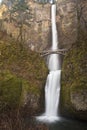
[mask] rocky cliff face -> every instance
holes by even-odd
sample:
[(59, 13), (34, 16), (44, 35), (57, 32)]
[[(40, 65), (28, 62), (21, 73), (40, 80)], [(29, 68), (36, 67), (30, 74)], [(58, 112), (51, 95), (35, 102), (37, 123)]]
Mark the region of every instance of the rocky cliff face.
[[(22, 15), (22, 17), (27, 17), (24, 19), (26, 19), (23, 24), (22, 31), (22, 41), (28, 45), (31, 49), (32, 50), (38, 50), (38, 49), (40, 50), (45, 48), (50, 45), (47, 43), (50, 43), (49, 39), (50, 35), (50, 6), (51, 5), (47, 4), (43, 6), (42, 4), (39, 4), (33, 1), (29, 0), (28, 2), (27, 0), (27, 4), (31, 10), (32, 18), (30, 19), (26, 18), (31, 14), (28, 14), (28, 16), (25, 14)], [(17, 22), (18, 18), (18, 12), (15, 12), (15, 13), (11, 15), (9, 12), (10, 11), (6, 11), (3, 16), (3, 20), (4, 19), (1, 29), (2, 27), (2, 30), (6, 31), (9, 36), (10, 34), (10, 36), (15, 38), (16, 39), (20, 40), (20, 28), (18, 24), (20, 23)]]
[(73, 45), (70, 50), (65, 57), (64, 60), (62, 68), (62, 78), (61, 95), (61, 110), (63, 115), (75, 117), (81, 119), (87, 120), (87, 95), (87, 81), (86, 79), (87, 75), (86, 71), (87, 73), (86, 65), (87, 67), (86, 56), (86, 48), (87, 40), (86, 36), (87, 32), (87, 23), (86, 25), (87, 19), (86, 15), (87, 11), (87, 2), (79, 0), (76, 4), (78, 22), (77, 29), (77, 36), (76, 41)]
[(62, 74), (62, 78), (61, 95), (61, 110), (64, 115), (68, 116), (72, 115), (72, 117), (78, 117), (76, 118), (87, 120), (87, 79), (86, 81), (87, 73), (87, 62), (86, 57), (87, 53), (86, 49), (87, 39), (81, 41), (79, 40), (72, 48), (65, 57), (64, 60), (62, 70), (63, 70)]
[(27, 49), (26, 48), (26, 47), (21, 48), (21, 44), (15, 43), (17, 42), (13, 40), (5, 35), (5, 38), (1, 40), (0, 41), (0, 113), (6, 112), (10, 110), (10, 113), (13, 109), (15, 112), (15, 109), (20, 109), (22, 112), (23, 116), (27, 116), (36, 115), (36, 114), (41, 112), (44, 108), (43, 103), (43, 89), (45, 82), (47, 74), (47, 69), (45, 64), (43, 60), (38, 54)]
[[(84, 0), (85, 1), (77, 0), (58, 0), (57, 3), (57, 20), (56, 18), (58, 30), (59, 36), (58, 34), (60, 46), (62, 49), (63, 47), (67, 48), (71, 46), (77, 39), (78, 35), (78, 20), (80, 20), (80, 24), (83, 30), (86, 31), (86, 27), (87, 15), (87, 2)], [(30, 8), (31, 8), (32, 16), (33, 16), (31, 20), (27, 19), (26, 18), (26, 22), (23, 25), (23, 30), (22, 34), (24, 42), (28, 44), (29, 47), (33, 50), (42, 50), (47, 48), (50, 47), (51, 41), (51, 19), (50, 14), (51, 6), (48, 4), (44, 4), (44, 5), (36, 3), (35, 1), (29, 0), (29, 1), (27, 0), (27, 3)], [(18, 26), (16, 21), (18, 17), (16, 12), (13, 16), (13, 19), (16, 19), (10, 21), (10, 16), (9, 12), (6, 11), (6, 13), (4, 13), (3, 18), (4, 19), (3, 24), (2, 30), (6, 30), (7, 34), (18, 39), (19, 37), (20, 31), (19, 26)]]
[[(87, 115), (87, 92), (86, 83), (87, 85), (86, 76), (86, 55), (86, 47), (87, 39), (86, 41), (87, 29), (87, 1), (85, 0), (58, 0), (57, 3), (57, 19), (56, 17), (58, 32), (58, 39), (59, 37), (60, 48), (67, 48), (71, 47), (71, 49), (67, 54), (64, 59), (63, 65), (62, 70), (63, 68), (62, 75), (62, 83), (61, 94), (62, 110), (63, 114), (65, 113), (69, 113), (81, 119), (86, 119), (87, 121), (86, 113)], [(18, 18), (19, 14), (16, 12), (11, 15), (13, 16), (10, 15), (9, 10), (5, 10), (4, 14), (2, 9), (0, 20), (0, 23), (1, 29), (4, 35), (6, 32), (9, 36), (14, 38), (20, 41), (23, 40), (23, 44), (27, 44), (30, 49), (35, 51), (47, 49), (51, 46), (51, 21), (50, 12), (51, 6), (48, 4), (44, 4), (46, 5), (39, 4), (31, 0), (27, 0), (27, 5), (31, 8), (31, 12), (32, 16), (30, 20), (27, 16), (24, 23), (21, 29), (20, 23)], [(31, 99), (28, 98), (30, 97), (26, 94), (25, 93), (26, 97), (24, 96), (26, 100), (26, 102), (32, 103), (33, 101), (33, 104), (37, 109), (35, 101), (35, 96), (30, 94)], [(14, 72), (14, 68), (19, 72), (20, 76), (25, 76), (24, 78), (28, 76), (27, 71), (22, 71), (24, 73), (21, 73), (20, 69), (17, 65), (17, 67), (13, 67), (11, 66)], [(30, 108), (25, 104), (26, 108), (31, 110), (31, 106)], [(37, 70), (37, 66), (35, 71), (34, 74), (36, 74)], [(20, 35), (20, 28), (22, 32)], [(36, 99), (37, 101), (38, 99), (38, 95)], [(6, 8), (8, 9), (7, 6), (6, 4)], [(25, 14), (22, 15), (25, 16)], [(20, 67), (23, 68), (23, 66)]]
[(77, 30), (78, 26), (77, 13), (76, 2), (72, 0), (59, 0), (57, 3), (57, 12), (58, 12), (57, 16), (58, 26), (59, 38), (60, 46), (65, 47), (65, 48), (69, 47), (76, 41), (77, 37)]

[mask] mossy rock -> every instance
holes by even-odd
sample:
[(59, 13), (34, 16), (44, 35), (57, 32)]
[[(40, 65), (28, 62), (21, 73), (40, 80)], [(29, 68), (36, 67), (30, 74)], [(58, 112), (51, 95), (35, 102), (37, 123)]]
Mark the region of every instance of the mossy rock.
[(62, 114), (67, 116), (78, 117), (76, 118), (87, 120), (87, 89), (87, 78), (86, 80), (87, 74), (87, 66), (86, 68), (87, 62), (86, 58), (87, 54), (86, 48), (87, 44), (87, 40), (82, 40), (84, 41), (77, 41), (73, 46), (69, 52), (67, 54), (64, 59), (63, 65), (62, 68), (62, 75), (61, 92), (61, 110)]
[(21, 93), (22, 87), (22, 83), (20, 79), (13, 75), (8, 71), (4, 71), (0, 73), (0, 109), (1, 111), (5, 109), (14, 109), (18, 107), (19, 105)]
[[(32, 51), (28, 48), (20, 43), (17, 42), (10, 38), (6, 37), (6, 39), (4, 39), (0, 40), (0, 69), (1, 67), (0, 74), (0, 89), (2, 96), (0, 97), (1, 99), (0, 109), (8, 107), (12, 108), (23, 107), (27, 104), (28, 108), (30, 105), (30, 109), (36, 111), (36, 110), (39, 111), (41, 110), (38, 110), (43, 108), (40, 108), (40, 102), (44, 102), (40, 100), (43, 98), (43, 89), (48, 71), (47, 67), (44, 60), (40, 57), (38, 53)], [(35, 103), (36, 101), (37, 105)]]

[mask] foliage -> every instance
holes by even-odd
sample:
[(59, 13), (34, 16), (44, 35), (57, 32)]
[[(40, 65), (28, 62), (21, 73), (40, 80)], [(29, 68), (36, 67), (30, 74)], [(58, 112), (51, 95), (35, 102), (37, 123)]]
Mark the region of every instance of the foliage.
[(21, 43), (24, 41), (23, 36), (23, 26), (24, 24), (30, 26), (29, 22), (32, 17), (32, 10), (31, 9), (25, 0), (17, 0), (12, 6), (9, 11), (10, 11), (10, 21), (12, 21), (16, 22), (17, 27), (18, 26), (20, 30), (18, 38), (19, 39), (20, 37)]
[(1, 79), (0, 84), (0, 111), (6, 109), (13, 109), (18, 107), (20, 99), (21, 91), (22, 87), (21, 84), (21, 80), (17, 78), (15, 78), (17, 77), (13, 75), (8, 71), (2, 71), (0, 74), (0, 81)]
[(21, 98), (23, 101), (25, 93), (26, 94), (32, 94), (36, 96), (40, 95), (41, 91), (41, 87), (44, 83), (47, 73), (47, 69), (45, 64), (42, 58), (36, 53), (31, 51), (25, 47), (21, 51), (20, 45), (10, 38), (9, 37), (5, 37), (5, 39), (0, 40), (0, 109), (5, 108), (17, 108), (20, 103)]
[(22, 13), (23, 12), (28, 11), (26, 10), (30, 10), (29, 7), (25, 1), (26, 0), (19, 0), (14, 4), (13, 5), (11, 11), (11, 13), (17, 12), (17, 11)]
[[(77, 111), (74, 105), (73, 106), (72, 100), (75, 100), (73, 99), (77, 97), (72, 97), (71, 99), (71, 95), (76, 93), (79, 94), (79, 98), (77, 95), (78, 100), (80, 100), (80, 97), (81, 95), (84, 96), (84, 101), (85, 99), (85, 95), (87, 92), (87, 81), (86, 79), (87, 75), (86, 71), (87, 73), (87, 66), (86, 68), (87, 62), (86, 57), (87, 53), (86, 49), (87, 39), (83, 38), (85, 39), (80, 39), (75, 43), (71, 49), (67, 54), (64, 59), (62, 70), (62, 80), (61, 95), (61, 99), (62, 105), (61, 103), (62, 110), (64, 113), (62, 114), (66, 115), (66, 110), (67, 112), (67, 116), (70, 112), (70, 115), (75, 115), (77, 117), (84, 119), (86, 119), (85, 115), (86, 111), (82, 111), (80, 114), (80, 111), (78, 112), (77, 113), (78, 109)], [(78, 104), (80, 107), (81, 103), (80, 105), (78, 101)], [(86, 93), (83, 93), (84, 92)]]

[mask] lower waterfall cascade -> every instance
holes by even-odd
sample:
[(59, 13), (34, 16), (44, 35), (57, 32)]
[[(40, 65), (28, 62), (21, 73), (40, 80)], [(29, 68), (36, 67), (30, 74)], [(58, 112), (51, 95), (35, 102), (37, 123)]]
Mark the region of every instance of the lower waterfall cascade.
[[(60, 85), (61, 71), (60, 67), (59, 54), (51, 54), (49, 57), (48, 64), (49, 74), (48, 74), (46, 83), (45, 88), (45, 113), (38, 117), (37, 116), (37, 120), (44, 122), (54, 122), (59, 119), (58, 112), (59, 101), (60, 93)], [(51, 18), (52, 24), (52, 45), (51, 50), (53, 50), (53, 51), (58, 49), (58, 36), (56, 24), (56, 4), (52, 4), (51, 7), (51, 16), (52, 20)]]

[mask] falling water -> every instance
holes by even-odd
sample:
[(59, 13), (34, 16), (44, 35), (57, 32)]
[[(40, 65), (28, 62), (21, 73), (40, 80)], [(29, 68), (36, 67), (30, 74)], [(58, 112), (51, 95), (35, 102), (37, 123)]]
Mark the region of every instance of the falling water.
[[(58, 106), (59, 102), (60, 88), (60, 77), (61, 73), (59, 59), (59, 55), (57, 54), (51, 54), (49, 58), (48, 65), (49, 71), (50, 71), (48, 75), (45, 87), (45, 112), (42, 116), (38, 117), (38, 120), (42, 121), (53, 122), (59, 119), (58, 116)], [(51, 9), (52, 25), (52, 48), (50, 49), (55, 50), (59, 49), (58, 48), (58, 39), (57, 37), (58, 33), (57, 35), (56, 20), (56, 4), (52, 4)]]

